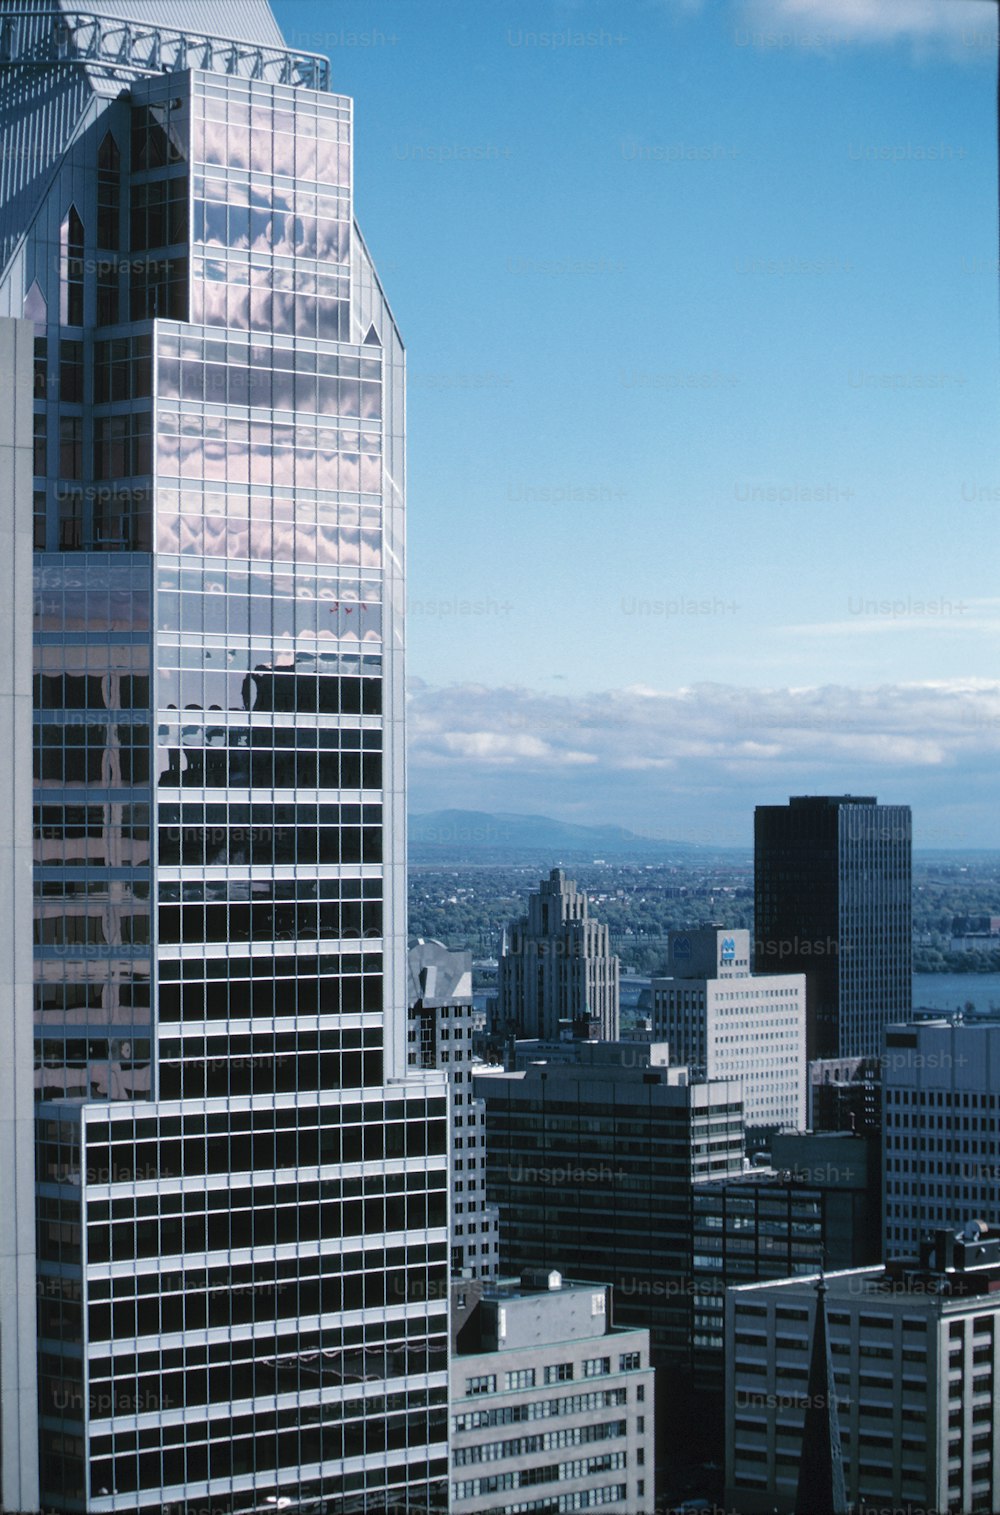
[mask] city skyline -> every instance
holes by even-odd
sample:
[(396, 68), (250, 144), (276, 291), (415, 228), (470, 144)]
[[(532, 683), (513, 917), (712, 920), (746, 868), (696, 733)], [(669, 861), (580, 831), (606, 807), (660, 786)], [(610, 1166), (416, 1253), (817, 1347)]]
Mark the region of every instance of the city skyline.
[(988, 1239), (1000, 1137), (998, 951), (1000, 680), (994, 666), (998, 301), (998, 0), (645, 0), (621, 14), (605, 0), (425, 0), (102, 0), (0, 0), (0, 537), (4, 817), (0, 872), (0, 1508), (12, 1515), (383, 1515), (712, 1508), (847, 1511), (839, 1456), (856, 1502), (985, 1511), (1000, 1502), (997, 1322), (969, 1300), (1000, 1283), (1000, 1241)]
[[(918, 846), (1000, 845), (991, 799), (1000, 714), (991, 642), (1000, 623), (988, 552), (1000, 491), (991, 438), (996, 410), (995, 8), (976, 0), (641, 7), (618, 27), (602, 5), (487, 7), (472, 17), (449, 5), (410, 6), (345, 4), (326, 36), (335, 78), (358, 84), (371, 131), (362, 142), (373, 248), (391, 266), (412, 358), (411, 793), (415, 811), (458, 806), (596, 819), (691, 840), (749, 843), (751, 805), (793, 792), (875, 791), (915, 807)], [(447, 251), (419, 276), (405, 267), (405, 242), (446, 229)], [(277, 0), (288, 32), (322, 33), (315, 5)], [(734, 731), (731, 708), (750, 711)]]

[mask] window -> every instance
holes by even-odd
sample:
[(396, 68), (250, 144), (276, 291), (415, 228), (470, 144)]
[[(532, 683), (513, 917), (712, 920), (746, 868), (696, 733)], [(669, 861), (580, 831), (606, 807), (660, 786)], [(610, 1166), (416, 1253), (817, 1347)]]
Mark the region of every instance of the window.
[(570, 1381), (574, 1378), (573, 1363), (560, 1363), (546, 1366), (544, 1370), (544, 1383), (549, 1384)]
[(94, 425), (94, 476), (98, 479), (116, 478), (149, 473), (151, 469), (150, 415), (147, 411), (132, 414), (98, 418)]
[(492, 1374), (471, 1377), (466, 1380), (466, 1388), (465, 1392), (467, 1396), (496, 1392), (496, 1376)]
[(83, 498), (81, 492), (63, 494), (59, 496), (59, 547), (64, 550), (73, 549), (80, 550), (83, 546)]
[(97, 263), (97, 324), (101, 326), (117, 324), (121, 317), (120, 283), (119, 266), (115, 260), (102, 260)]
[(46, 550), (46, 494), (42, 491), (34, 492), (33, 501), (33, 546), (35, 550)]
[(47, 306), (36, 279), (31, 285), (24, 299), (22, 311), (23, 317), (36, 323), (36, 328), (39, 324), (44, 325), (47, 320)]
[(151, 513), (148, 495), (141, 492), (130, 493), (101, 490), (96, 493), (94, 504), (94, 546), (128, 548), (139, 551), (149, 550), (151, 538)]
[(143, 264), (133, 262), (131, 274), (130, 319), (136, 321), (158, 317), (183, 321), (187, 319), (187, 307), (188, 259), (182, 258), (151, 260)]
[(517, 1390), (535, 1387), (535, 1370), (531, 1368), (511, 1371), (505, 1373), (504, 1384), (506, 1390)]
[(132, 190), (131, 211), (131, 247), (133, 251), (182, 243), (187, 237), (188, 180), (185, 176), (136, 186)]
[(619, 1356), (619, 1370), (623, 1372), (639, 1370), (642, 1365), (640, 1351), (627, 1352)]
[(59, 424), (59, 476), (68, 479), (80, 479), (83, 475), (83, 418), (78, 417), (61, 417)]
[(151, 393), (151, 339), (147, 336), (135, 336), (96, 342), (94, 348), (94, 402), (98, 404), (147, 396)]
[(118, 249), (120, 245), (120, 152), (111, 133), (107, 133), (102, 141), (98, 155), (98, 208), (97, 239), (99, 247), (107, 249)]
[(83, 399), (83, 344), (78, 341), (61, 341), (60, 346), (60, 397), (64, 402), (81, 403)]
[(132, 172), (136, 173), (161, 167), (184, 160), (186, 141), (186, 102), (179, 99), (132, 107)]
[(60, 231), (61, 269), (61, 321), (63, 325), (82, 326), (84, 319), (83, 309), (84, 293), (84, 227), (75, 206), (71, 205)]
[(610, 1359), (606, 1357), (587, 1359), (583, 1362), (583, 1373), (584, 1377), (590, 1377), (603, 1375), (610, 1373)]

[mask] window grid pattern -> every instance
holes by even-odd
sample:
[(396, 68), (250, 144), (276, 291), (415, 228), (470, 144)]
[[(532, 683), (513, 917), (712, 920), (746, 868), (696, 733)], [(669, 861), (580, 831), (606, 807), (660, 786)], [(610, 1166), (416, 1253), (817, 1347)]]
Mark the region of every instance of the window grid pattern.
[[(423, 1508), (446, 1502), (448, 1210), (444, 1081), (432, 1072), (387, 1084), (386, 1039), (406, 1017), (391, 975), (398, 919), (388, 933), (384, 877), (399, 850), (382, 727), (399, 719), (400, 680), (384, 657), (383, 574), (400, 575), (401, 369), (388, 380), (381, 345), (353, 342), (352, 260), (364, 256), (351, 225), (349, 100), (200, 72), (132, 81), (131, 95), (102, 103), (108, 122), (80, 148), (81, 213), (62, 202), (43, 298), (56, 319), (38, 333), (44, 382), (36, 392), (35, 887), (43, 1499), (106, 1511), (197, 1506), (221, 1515), (291, 1488), (301, 1501), (365, 1499), (367, 1509)], [(365, 311), (382, 309), (365, 265), (353, 278)], [(187, 325), (194, 283), (202, 326)], [(385, 506), (386, 445), (395, 483)]]

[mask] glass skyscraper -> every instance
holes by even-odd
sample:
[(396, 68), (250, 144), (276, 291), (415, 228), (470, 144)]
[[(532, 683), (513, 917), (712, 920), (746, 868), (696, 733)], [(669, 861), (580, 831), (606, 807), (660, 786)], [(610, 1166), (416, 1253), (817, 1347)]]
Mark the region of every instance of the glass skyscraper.
[(787, 806), (758, 806), (755, 813), (755, 972), (806, 974), (806, 1035), (808, 1060), (855, 1057), (881, 1057), (885, 1026), (907, 1018), (912, 1007), (912, 820), (909, 806), (878, 804), (873, 796), (792, 796)]
[(2, 846), (0, 1060), (0, 1450), (3, 1506), (71, 1511), (421, 1511), (447, 1508), (447, 1086), (438, 1072), (407, 1073), (403, 704), (404, 352), (352, 210), (352, 101), (329, 92), (326, 60), (288, 50), (265, 0), (103, 0), (99, 15), (18, 0), (0, 5), (0, 316), (3, 373), (0, 667)]

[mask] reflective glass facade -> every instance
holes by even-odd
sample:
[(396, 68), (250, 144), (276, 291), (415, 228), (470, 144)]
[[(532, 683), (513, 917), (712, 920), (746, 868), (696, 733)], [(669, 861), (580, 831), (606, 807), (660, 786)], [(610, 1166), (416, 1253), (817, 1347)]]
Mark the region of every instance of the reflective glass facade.
[[(251, 1511), (287, 1497), (297, 1508), (378, 1512), (447, 1508), (447, 1083), (435, 1072), (407, 1075), (402, 721), (403, 353), (351, 210), (351, 101), (306, 87), (241, 76), (237, 56), (215, 48), (210, 71), (95, 70), (87, 113), (3, 278), (4, 311), (34, 321), (34, 899), (41, 1503), (57, 1510)], [(6, 110), (34, 88), (60, 90), (66, 68), (5, 69)]]

